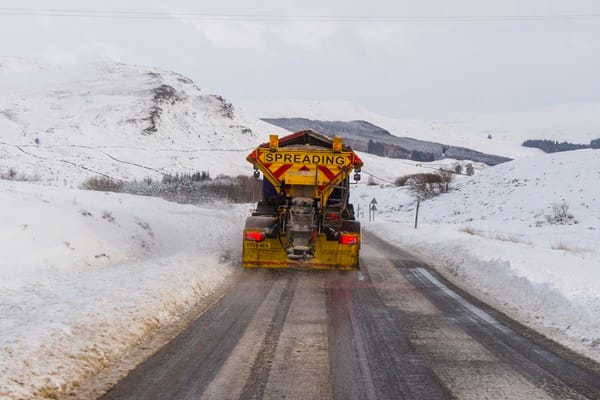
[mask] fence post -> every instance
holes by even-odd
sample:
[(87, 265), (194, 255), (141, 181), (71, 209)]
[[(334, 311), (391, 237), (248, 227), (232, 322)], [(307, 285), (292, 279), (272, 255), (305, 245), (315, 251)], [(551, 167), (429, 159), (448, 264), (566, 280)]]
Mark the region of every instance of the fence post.
[(420, 203), (420, 199), (417, 200), (416, 212), (415, 219), (415, 223), (414, 228), (417, 229), (418, 222), (418, 218)]

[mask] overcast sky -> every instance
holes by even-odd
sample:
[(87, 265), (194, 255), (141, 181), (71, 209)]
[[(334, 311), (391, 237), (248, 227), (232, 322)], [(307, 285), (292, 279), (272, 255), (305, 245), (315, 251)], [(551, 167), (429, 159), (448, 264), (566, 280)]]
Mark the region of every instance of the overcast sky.
[[(136, 0), (122, 1), (52, 1), (0, 0), (0, 55), (43, 57), (55, 62), (70, 64), (102, 60), (112, 60), (173, 70), (191, 77), (202, 89), (223, 95), (236, 104), (273, 101), (284, 98), (319, 100), (349, 100), (380, 113), (398, 117), (434, 117), (456, 113), (519, 111), (574, 102), (600, 101), (600, 0), (442, 0), (416, 1), (341, 0), (179, 1)], [(140, 13), (145, 12), (163, 13), (151, 18), (146, 14), (119, 14), (115, 17), (62, 17), (43, 15), (50, 12), (20, 10), (24, 15), (15, 15), (14, 7), (34, 9), (97, 10)], [(194, 13), (210, 14), (209, 19), (187, 14)], [(386, 17), (375, 22), (368, 17)], [(61, 12), (77, 16), (82, 12)], [(302, 18), (286, 20), (285, 16)]]

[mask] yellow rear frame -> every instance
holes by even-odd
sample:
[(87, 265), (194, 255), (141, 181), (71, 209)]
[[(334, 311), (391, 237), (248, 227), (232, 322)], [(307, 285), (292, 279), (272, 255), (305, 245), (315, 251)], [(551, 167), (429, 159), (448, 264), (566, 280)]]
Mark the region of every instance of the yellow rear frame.
[(319, 270), (359, 270), (360, 233), (351, 233), (357, 236), (358, 240), (356, 244), (341, 244), (336, 240), (327, 240), (326, 234), (322, 233), (317, 236), (315, 247), (315, 256), (306, 260), (291, 260), (287, 258), (286, 252), (278, 238), (266, 238), (261, 242), (246, 240), (246, 231), (255, 231), (255, 229), (244, 229), (243, 243), (242, 266), (246, 268), (298, 269)]

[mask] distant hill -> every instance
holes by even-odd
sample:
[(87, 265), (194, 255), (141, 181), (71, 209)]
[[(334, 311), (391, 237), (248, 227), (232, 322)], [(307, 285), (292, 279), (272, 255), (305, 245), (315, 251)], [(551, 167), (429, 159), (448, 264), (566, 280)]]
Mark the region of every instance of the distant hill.
[(389, 131), (366, 121), (359, 120), (355, 121), (331, 121), (313, 120), (305, 118), (261, 118), (267, 123), (281, 127), (290, 131), (298, 131), (304, 129), (313, 129), (328, 136), (341, 135), (345, 141), (356, 150), (387, 157), (408, 159), (416, 161), (434, 161), (446, 158), (452, 158), (460, 160), (470, 160), (484, 163), (488, 165), (496, 165), (510, 160), (510, 158), (479, 152), (471, 149), (415, 139), (407, 137), (400, 137), (392, 135)]
[(251, 172), (251, 165), (244, 159), (249, 150), (266, 139), (268, 132), (287, 134), (285, 130), (246, 116), (220, 95), (207, 93), (186, 77), (176, 73), (152, 68), (114, 63), (106, 63), (70, 67), (56, 66), (28, 60), (0, 57), (0, 174), (12, 174), (56, 186), (77, 186), (92, 176), (103, 176), (126, 181), (145, 178), (160, 179), (164, 174), (207, 172), (214, 177), (220, 174), (234, 175)]

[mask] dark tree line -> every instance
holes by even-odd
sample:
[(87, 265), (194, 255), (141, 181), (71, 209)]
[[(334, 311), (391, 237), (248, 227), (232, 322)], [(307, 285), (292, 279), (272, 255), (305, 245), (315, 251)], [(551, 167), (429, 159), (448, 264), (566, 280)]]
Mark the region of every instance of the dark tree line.
[(371, 138), (368, 143), (367, 152), (373, 154), (380, 156), (384, 156), (385, 154), (385, 146), (384, 144), (379, 142), (374, 142)]
[(434, 154), (430, 152), (415, 150), (411, 151), (397, 146), (374, 141), (370, 139), (367, 146), (367, 152), (373, 154), (384, 157), (397, 158), (407, 158), (415, 161), (430, 162), (436, 159)]
[(592, 141), (592, 144), (588, 145), (582, 144), (576, 144), (564, 141), (560, 142), (552, 140), (540, 139), (531, 139), (523, 142), (521, 146), (533, 148), (538, 148), (547, 153), (551, 153), (567, 151), (590, 148), (591, 146), (593, 149), (593, 143), (599, 140)]
[(174, 175), (164, 175), (162, 179), (162, 183), (166, 184), (180, 182), (200, 182), (212, 180), (211, 179), (208, 171), (199, 171), (192, 173), (178, 173)]

